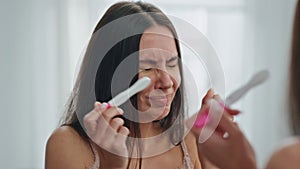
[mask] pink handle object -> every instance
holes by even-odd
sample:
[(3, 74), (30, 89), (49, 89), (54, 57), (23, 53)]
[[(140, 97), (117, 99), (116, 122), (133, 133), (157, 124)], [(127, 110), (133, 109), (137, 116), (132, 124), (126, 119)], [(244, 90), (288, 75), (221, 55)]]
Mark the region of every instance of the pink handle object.
[(107, 108), (106, 106), (107, 109), (111, 108), (111, 107), (110, 103), (107, 103)]
[(227, 107), (223, 102), (219, 102), (219, 104), (223, 109), (227, 111), (231, 109)]
[(198, 118), (197, 119), (194, 124), (194, 127), (198, 128), (202, 128), (205, 124), (206, 122), (207, 124), (210, 120), (208, 117), (208, 112), (206, 112), (203, 114)]
[[(208, 113), (208, 111), (204, 113), (199, 117), (197, 118), (194, 124), (194, 127), (199, 128), (203, 128), (205, 124), (210, 122), (210, 118), (208, 116), (209, 111)], [(229, 109), (224, 103), (220, 102), (219, 101), (219, 105), (225, 110), (229, 110)]]

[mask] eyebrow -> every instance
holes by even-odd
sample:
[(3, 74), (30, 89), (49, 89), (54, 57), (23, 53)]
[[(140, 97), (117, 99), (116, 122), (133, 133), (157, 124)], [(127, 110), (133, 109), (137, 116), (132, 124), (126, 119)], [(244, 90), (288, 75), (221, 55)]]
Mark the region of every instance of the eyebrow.
[[(152, 65), (156, 65), (158, 63), (155, 61), (150, 59), (146, 59), (144, 60), (140, 60), (140, 63), (148, 64)], [(178, 60), (179, 57), (178, 56), (175, 56), (171, 57), (171, 58), (167, 60), (167, 64), (168, 63)]]

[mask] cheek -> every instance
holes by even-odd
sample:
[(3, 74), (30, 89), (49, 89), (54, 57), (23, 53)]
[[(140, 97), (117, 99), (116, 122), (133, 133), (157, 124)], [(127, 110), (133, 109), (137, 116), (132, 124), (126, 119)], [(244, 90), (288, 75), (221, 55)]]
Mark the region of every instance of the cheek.
[(148, 94), (153, 90), (154, 86), (155, 76), (151, 73), (140, 73), (139, 76), (139, 78), (146, 77), (147, 77), (151, 79), (151, 82), (149, 86), (145, 89), (138, 93), (138, 96), (137, 94), (138, 98), (142, 99), (140, 98), (142, 98)]
[[(175, 69), (167, 70), (167, 71), (171, 78), (174, 83), (175, 88), (178, 89), (179, 85), (180, 87), (181, 81), (181, 75), (178, 67), (177, 69)], [(154, 83), (156, 80), (156, 74), (150, 71), (151, 72), (147, 72), (139, 73), (139, 78), (145, 77), (146, 76), (150, 78), (151, 79), (151, 83), (146, 89), (141, 92), (142, 93), (146, 93), (152, 90), (152, 88), (154, 88), (155, 83)]]
[(150, 78), (151, 80), (151, 82), (149, 86), (144, 90), (142, 91), (150, 91), (153, 87), (154, 89), (154, 86), (157, 80), (157, 76), (155, 72), (151, 71), (147, 72), (140, 72), (139, 74), (139, 78), (146, 77)]
[(181, 77), (179, 69), (177, 70), (171, 71), (170, 74), (172, 78), (172, 79), (174, 82), (175, 88), (178, 89), (179, 85), (180, 87), (181, 81)]

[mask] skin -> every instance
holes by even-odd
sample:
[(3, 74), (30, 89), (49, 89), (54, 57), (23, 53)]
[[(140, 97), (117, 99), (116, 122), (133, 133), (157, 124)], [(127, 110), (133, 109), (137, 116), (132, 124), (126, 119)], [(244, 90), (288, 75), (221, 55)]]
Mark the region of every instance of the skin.
[[(178, 54), (176, 48), (174, 39), (170, 31), (166, 28), (161, 26), (156, 25), (146, 30), (141, 38), (140, 49), (147, 53), (141, 53), (141, 63), (145, 60), (154, 60), (156, 64), (149, 65), (149, 63), (141, 64), (139, 75), (139, 78), (146, 76), (150, 77), (152, 81), (150, 86), (146, 89), (138, 94), (138, 106), (141, 115), (147, 113), (146, 120), (150, 120), (140, 124), (142, 137), (148, 137), (156, 135), (162, 132), (161, 128), (151, 121), (161, 119), (168, 115), (171, 103), (181, 82), (178, 64)], [(100, 169), (117, 169), (126, 168), (128, 164), (128, 158), (124, 157), (128, 155), (126, 144), (127, 137), (130, 133), (127, 127), (123, 126), (124, 122), (121, 118), (113, 118), (124, 113), (120, 108), (114, 107), (107, 109), (105, 103), (96, 102), (93, 110), (84, 117), (84, 126), (88, 135), (95, 145), (97, 145), (97, 150), (100, 157)], [(57, 129), (50, 137), (47, 143), (46, 150), (46, 160), (45, 167), (48, 169), (57, 168), (55, 169), (70, 168), (76, 169), (83, 168), (88, 168), (94, 163), (94, 156), (88, 142), (84, 141), (75, 130), (70, 127), (65, 126)], [(142, 169), (153, 168), (161, 169), (166, 168), (178, 168), (182, 166), (183, 156), (182, 147), (178, 145), (168, 151), (161, 154), (143, 159)], [(198, 155), (196, 139), (194, 135), (190, 133), (184, 138), (189, 152), (190, 157), (196, 169), (200, 169), (201, 166)], [(149, 150), (154, 147), (151, 145), (145, 145), (144, 150)], [(130, 168), (134, 168), (135, 161), (137, 160), (133, 159)], [(152, 33), (161, 33), (165, 35), (156, 35)], [(150, 71), (148, 66), (152, 66)]]
[[(141, 38), (140, 47), (140, 62), (139, 79), (147, 75), (151, 80), (151, 85), (137, 95), (138, 99), (138, 107), (141, 118), (140, 129), (143, 137), (151, 137), (159, 134), (163, 131), (158, 124), (151, 121), (159, 120), (167, 116), (170, 111), (170, 107), (176, 93), (181, 83), (181, 78), (178, 63), (178, 55), (174, 39), (172, 33), (165, 27), (156, 25), (146, 30)], [(84, 126), (88, 135), (97, 149), (100, 159), (100, 169), (123, 169), (127, 167), (128, 163), (128, 153), (126, 145), (126, 140), (130, 133), (128, 128), (123, 126), (124, 122), (121, 118), (115, 117), (124, 113), (120, 108), (114, 107), (107, 109), (107, 104), (96, 102), (93, 110), (84, 117)], [(74, 129), (67, 126), (63, 126), (54, 131), (48, 140), (46, 148), (46, 160), (45, 167), (48, 169), (60, 169), (70, 168), (74, 169), (87, 168), (91, 167), (94, 162), (94, 155), (88, 142), (82, 139)], [(199, 145), (197, 142), (201, 129), (195, 127), (184, 139), (191, 159), (195, 169), (213, 169), (218, 167), (225, 168), (236, 167), (231, 165), (218, 164), (222, 161), (233, 156), (213, 156), (220, 151), (228, 151), (235, 147), (231, 143), (212, 146), (221, 133), (228, 132), (234, 136), (239, 137), (232, 142), (243, 137), (237, 128), (236, 124), (232, 123), (232, 116), (238, 114), (237, 110), (226, 109), (219, 126), (213, 136), (204, 144)], [(143, 159), (142, 169), (153, 168), (161, 169), (168, 168), (178, 168), (182, 166), (183, 156), (182, 147), (179, 145), (163, 153)], [(197, 116), (201, 116), (205, 111), (210, 106), (208, 100), (213, 99), (221, 102), (220, 98), (210, 90), (205, 96), (200, 110)], [(143, 151), (151, 151), (157, 144), (147, 143), (143, 145)], [(187, 126), (193, 126), (196, 115), (187, 121)], [(253, 151), (246, 141), (240, 148), (245, 148), (250, 151)], [(234, 156), (240, 154), (239, 149), (235, 149), (231, 152)], [(130, 167), (135, 169), (136, 159), (132, 159)], [(212, 165), (213, 162), (217, 165)]]
[(139, 55), (140, 53), (140, 59), (139, 78), (146, 76), (151, 79), (151, 83), (146, 89), (137, 94), (138, 100), (138, 109), (139, 109), (141, 118), (140, 121), (142, 123), (141, 128), (146, 130), (140, 132), (147, 136), (152, 136), (149, 128), (154, 128), (151, 130), (155, 131), (157, 127), (151, 121), (162, 119), (167, 116), (170, 111), (171, 105), (173, 100), (181, 82), (181, 79), (178, 62), (179, 60), (177, 51), (174, 39), (172, 33), (165, 27), (156, 25), (150, 28), (145, 31), (141, 38)]
[[(178, 63), (178, 55), (174, 39), (172, 33), (165, 27), (156, 25), (146, 30), (141, 38), (140, 47), (140, 64), (139, 79), (147, 75), (151, 80), (151, 85), (137, 95), (138, 99), (138, 107), (140, 112), (141, 120), (140, 126), (142, 137), (150, 137), (160, 134), (162, 131), (158, 124), (151, 121), (159, 120), (167, 116), (170, 111), (170, 105), (181, 83), (181, 78)], [(127, 167), (128, 163), (128, 153), (126, 145), (126, 140), (130, 133), (127, 127), (123, 126), (124, 122), (121, 118), (115, 117), (124, 113), (120, 108), (114, 107), (107, 109), (107, 104), (96, 102), (93, 110), (84, 117), (84, 126), (88, 135), (97, 149), (100, 159), (100, 169), (123, 169)], [(74, 129), (67, 126), (63, 126), (54, 131), (48, 140), (46, 148), (46, 160), (45, 167), (48, 169), (60, 169), (70, 168), (74, 169), (87, 168), (91, 167), (94, 162), (94, 155), (88, 142), (82, 139)], [(217, 167), (212, 164), (213, 160), (210, 159), (214, 153), (223, 150), (210, 146), (211, 139), (205, 144), (199, 145), (197, 142), (201, 129), (193, 128), (192, 132), (189, 132), (184, 139), (191, 159), (195, 169), (213, 169)], [(153, 168), (161, 169), (168, 168), (178, 168), (182, 166), (183, 156), (182, 147), (179, 145), (163, 153), (143, 159), (142, 169)], [(233, 115), (239, 114), (235, 110), (227, 109), (223, 115), (218, 132), (224, 132), (228, 128), (223, 123), (230, 123)], [(199, 117), (210, 106), (207, 100), (212, 99), (219, 101), (222, 100), (210, 90), (203, 99), (202, 107), (198, 114)], [(151, 151), (157, 144), (146, 143), (143, 146), (144, 151)], [(197, 115), (187, 121), (187, 125), (192, 126)], [(136, 159), (132, 159), (130, 167), (135, 169)], [(216, 160), (224, 161), (224, 157), (218, 155)], [(231, 144), (227, 149), (233, 148)], [(217, 166), (222, 168), (222, 164)], [(218, 147), (222, 148), (223, 144)]]
[[(216, 129), (209, 125), (205, 126), (209, 129), (213, 130), (212, 134), (205, 142), (198, 144), (198, 147), (200, 155), (199, 156), (203, 158), (204, 162), (204, 168), (211, 168), (234, 169), (256, 169), (256, 163), (255, 154), (252, 147), (235, 122), (233, 122), (233, 116), (239, 114), (239, 111), (230, 109), (226, 107), (221, 115), (220, 121), (219, 121)], [(213, 90), (209, 90), (202, 102), (202, 106), (198, 117), (210, 107), (211, 100), (214, 100), (220, 103), (223, 103), (219, 96), (214, 94)], [(193, 126), (192, 131), (198, 138), (201, 132), (201, 129), (194, 127)], [(225, 132), (229, 134), (229, 137), (225, 138), (223, 136)], [(215, 120), (213, 117), (211, 120)]]
[[(181, 78), (178, 63), (178, 55), (174, 39), (172, 33), (165, 27), (156, 25), (146, 30), (145, 31), (141, 38), (140, 47), (140, 59), (139, 78), (146, 76), (151, 79), (151, 84), (137, 95), (138, 99), (138, 108), (142, 117), (140, 125), (140, 129), (143, 137), (151, 137), (160, 134), (162, 131), (161, 127), (151, 121), (162, 119), (167, 116), (170, 111), (171, 102), (172, 102), (181, 82)], [(164, 153), (143, 159), (143, 164), (142, 168), (178, 168), (182, 166), (183, 154), (181, 146), (179, 145)], [(191, 134), (189, 134), (185, 139), (192, 161), (196, 168), (201, 168), (197, 152), (196, 141), (195, 137)], [(145, 151), (153, 149), (154, 145), (145, 143), (143, 148)], [(135, 162), (133, 159), (133, 165)]]
[(295, 169), (299, 168), (300, 164), (300, 138), (294, 138), (292, 142), (280, 148), (275, 152), (274, 153), (270, 159), (267, 165), (266, 164), (266, 169), (279, 169), (283, 168), (288, 169)]
[(45, 167), (47, 169), (56, 169), (54, 168), (61, 169), (65, 168), (82, 169), (91, 166), (94, 161), (93, 154), (91, 149), (87, 142), (84, 141), (75, 130), (68, 126), (64, 126), (57, 129), (52, 133), (47, 142), (46, 148)]
[[(117, 115), (121, 115), (123, 112), (122, 110), (114, 107), (107, 110), (106, 107), (108, 105), (97, 102), (95, 104), (95, 108), (84, 117), (84, 124), (87, 129), (87, 133), (90, 137), (95, 145), (100, 145), (97, 150), (101, 160), (101, 164), (100, 168), (115, 169), (122, 168), (127, 165), (127, 159), (109, 152), (101, 148), (102, 147), (109, 149), (113, 152), (125, 156), (127, 151), (125, 143), (126, 137), (129, 133), (129, 130), (123, 126), (124, 121), (119, 118), (111, 118)], [(54, 131), (47, 141), (46, 150), (46, 157), (45, 168), (50, 169), (61, 169), (66, 168), (79, 169), (91, 167), (94, 161), (94, 156), (90, 146), (73, 128), (67, 126), (63, 126)]]

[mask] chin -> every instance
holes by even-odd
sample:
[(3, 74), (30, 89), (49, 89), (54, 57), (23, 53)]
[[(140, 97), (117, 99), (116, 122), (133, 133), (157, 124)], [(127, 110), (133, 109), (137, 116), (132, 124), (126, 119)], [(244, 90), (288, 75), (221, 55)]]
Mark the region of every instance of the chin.
[(170, 112), (170, 107), (166, 107), (164, 110), (164, 112), (155, 120), (161, 120), (165, 118)]

